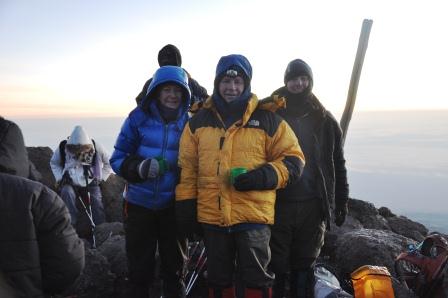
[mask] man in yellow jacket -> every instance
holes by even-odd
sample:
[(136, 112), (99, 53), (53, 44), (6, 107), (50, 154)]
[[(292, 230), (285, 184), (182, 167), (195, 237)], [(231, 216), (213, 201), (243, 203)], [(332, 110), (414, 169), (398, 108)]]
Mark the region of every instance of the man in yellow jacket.
[[(274, 221), (274, 207), (276, 190), (298, 180), (304, 165), (304, 157), (294, 133), (285, 121), (270, 110), (271, 103), (260, 106), (256, 95), (251, 93), (250, 82), (252, 75), (252, 69), (248, 60), (243, 55), (229, 55), (221, 58), (217, 65), (213, 94), (185, 127), (180, 141), (179, 164), (181, 171), (181, 180), (176, 189), (176, 214), (179, 228), (184, 228), (197, 219), (203, 229), (208, 259), (207, 264), (209, 291), (209, 297), (235, 298), (234, 273), (238, 270), (245, 288), (243, 297), (252, 298), (271, 297), (271, 288), (274, 277), (267, 269), (270, 258), (269, 242), (271, 233), (270, 228)], [(241, 174), (236, 176), (236, 168)]]

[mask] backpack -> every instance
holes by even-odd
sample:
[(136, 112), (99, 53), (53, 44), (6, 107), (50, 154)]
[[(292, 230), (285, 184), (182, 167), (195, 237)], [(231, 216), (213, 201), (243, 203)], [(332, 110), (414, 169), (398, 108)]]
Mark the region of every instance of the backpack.
[(394, 291), (392, 285), (392, 280), (391, 275), (387, 268), (382, 266), (365, 265), (360, 267), (351, 273), (351, 279), (353, 287), (354, 293), (354, 297), (359, 298), (381, 297), (384, 298), (395, 298)]
[(395, 259), (395, 269), (401, 283), (410, 289), (420, 297), (445, 297), (443, 293), (443, 280), (446, 270), (448, 258), (448, 243), (446, 239), (440, 235), (435, 233), (427, 236), (418, 246), (410, 245), (407, 252), (402, 253)]
[[(60, 160), (60, 164), (64, 169), (66, 158), (66, 156), (65, 147), (67, 143), (67, 138), (59, 143)], [(93, 156), (92, 163), (91, 167), (95, 166), (97, 152), (95, 142), (92, 138), (92, 142), (94, 146), (95, 152)]]
[(319, 263), (314, 266), (314, 276), (315, 280), (314, 289), (314, 298), (353, 298), (353, 296), (344, 290), (341, 283), (336, 275), (333, 271), (335, 270), (329, 266), (324, 264)]

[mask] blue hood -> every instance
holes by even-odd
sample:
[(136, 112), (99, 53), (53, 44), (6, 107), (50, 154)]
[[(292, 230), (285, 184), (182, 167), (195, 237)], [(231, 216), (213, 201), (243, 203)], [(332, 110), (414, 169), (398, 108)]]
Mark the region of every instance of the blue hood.
[(190, 102), (191, 94), (190, 89), (188, 83), (188, 77), (185, 71), (181, 67), (173, 66), (162, 66), (157, 70), (153, 76), (152, 80), (147, 90), (145, 99), (141, 102), (141, 107), (145, 107), (149, 105), (149, 101), (156, 99), (154, 93), (159, 85), (170, 82), (178, 85), (183, 88), (184, 92), (182, 100), (188, 105)]
[[(252, 76), (252, 68), (250, 63), (247, 58), (242, 55), (236, 54), (231, 54), (220, 58), (216, 68), (216, 73), (214, 83), (214, 90), (212, 96), (213, 101), (224, 122), (225, 126), (228, 127), (236, 121), (241, 118), (245, 111), (249, 100), (251, 96), (251, 88), (250, 83)], [(240, 97), (232, 102), (228, 103), (223, 99), (219, 93), (218, 83), (229, 69), (238, 69), (238, 74), (241, 70), (244, 73), (243, 78), (245, 82), (245, 88)]]
[(220, 77), (224, 72), (233, 66), (237, 66), (241, 68), (244, 72), (249, 80), (250, 81), (252, 77), (252, 68), (250, 63), (246, 57), (242, 55), (236, 54), (232, 54), (225, 56), (221, 57), (218, 63), (216, 68), (215, 79)]

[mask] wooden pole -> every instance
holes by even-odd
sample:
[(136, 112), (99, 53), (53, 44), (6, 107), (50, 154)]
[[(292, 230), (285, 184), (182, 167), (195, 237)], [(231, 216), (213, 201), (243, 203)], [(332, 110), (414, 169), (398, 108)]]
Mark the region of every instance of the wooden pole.
[(340, 121), (340, 125), (343, 133), (342, 138), (342, 145), (344, 146), (349, 124), (352, 116), (355, 104), (357, 91), (358, 87), (364, 59), (368, 44), (371, 29), (373, 21), (368, 19), (364, 19), (363, 22), (359, 39), (358, 47), (353, 68), (348, 92), (347, 99), (344, 111)]

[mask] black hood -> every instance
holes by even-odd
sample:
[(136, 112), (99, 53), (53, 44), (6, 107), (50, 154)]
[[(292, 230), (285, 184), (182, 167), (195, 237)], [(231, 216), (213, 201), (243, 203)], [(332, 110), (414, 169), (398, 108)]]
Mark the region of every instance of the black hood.
[(30, 166), (26, 149), (22, 133), (19, 127), (13, 122), (0, 117), (0, 172), (6, 173), (23, 177), (28, 178), (30, 177)]

